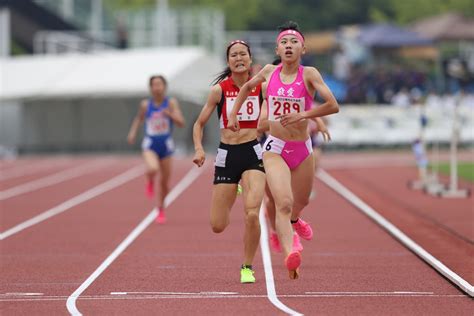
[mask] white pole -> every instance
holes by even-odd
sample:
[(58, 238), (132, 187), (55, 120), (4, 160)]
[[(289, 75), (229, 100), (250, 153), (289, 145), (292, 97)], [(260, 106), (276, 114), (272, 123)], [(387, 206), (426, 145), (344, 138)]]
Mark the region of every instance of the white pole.
[(103, 41), (102, 34), (102, 27), (103, 7), (102, 0), (95, 0), (93, 1), (92, 2), (92, 11), (90, 25), (91, 34), (93, 35), (95, 40)]
[(62, 13), (63, 17), (68, 18), (68, 19), (73, 18), (74, 14), (74, 0), (63, 0), (62, 3)]
[(166, 44), (168, 38), (167, 34), (168, 24), (168, 0), (156, 0), (156, 14), (155, 27), (156, 39), (155, 46), (162, 46)]
[(220, 53), (225, 44), (225, 17), (223, 13), (224, 12), (218, 11), (217, 10), (213, 12), (214, 19), (213, 17), (214, 23), (213, 28), (214, 32), (213, 41), (213, 51), (216, 56), (220, 56)]
[(458, 124), (458, 111), (459, 99), (457, 99), (453, 108), (453, 123), (450, 148), (450, 191), (457, 191), (457, 145), (459, 133)]
[(191, 46), (193, 43), (193, 21), (192, 23), (193, 16), (191, 12), (187, 10), (183, 12), (181, 16), (180, 15), (181, 20), (180, 22), (182, 26), (181, 31), (182, 29), (182, 44), (187, 46)]
[(430, 173), (428, 175), (427, 168), (425, 169), (426, 175), (424, 189), (425, 193), (433, 195), (437, 195), (445, 189), (444, 185), (439, 181), (438, 176), (439, 162), (440, 164), (439, 155), (439, 139), (436, 137), (434, 137), (432, 145), (432, 156), (430, 160), (432, 165), (430, 169)]
[(10, 13), (8, 9), (4, 8), (5, 9), (0, 9), (0, 57), (8, 57), (10, 54), (10, 43), (11, 39), (10, 28)]
[(469, 197), (470, 193), (469, 189), (463, 189), (459, 190), (458, 187), (457, 162), (457, 146), (460, 134), (458, 123), (458, 109), (461, 99), (462, 95), (455, 99), (455, 103), (453, 109), (453, 123), (450, 148), (450, 182), (448, 190), (440, 192), (440, 196), (448, 198), (464, 198)]

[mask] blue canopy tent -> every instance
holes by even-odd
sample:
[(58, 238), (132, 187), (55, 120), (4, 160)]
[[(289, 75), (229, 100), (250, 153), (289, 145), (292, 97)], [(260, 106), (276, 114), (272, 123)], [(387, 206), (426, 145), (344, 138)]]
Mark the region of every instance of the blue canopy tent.
[(337, 79), (329, 74), (323, 74), (323, 77), (326, 84), (329, 88), (335, 97), (338, 102), (343, 102), (345, 99), (347, 92), (347, 84), (342, 81)]

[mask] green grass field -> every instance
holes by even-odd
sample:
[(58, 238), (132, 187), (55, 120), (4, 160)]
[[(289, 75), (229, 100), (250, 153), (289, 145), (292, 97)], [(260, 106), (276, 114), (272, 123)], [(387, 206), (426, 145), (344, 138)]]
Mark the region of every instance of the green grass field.
[[(458, 176), (463, 179), (472, 182), (474, 182), (474, 162), (459, 162), (458, 165)], [(449, 163), (443, 163), (439, 164), (439, 171), (444, 174), (449, 175), (450, 170), (450, 166)]]

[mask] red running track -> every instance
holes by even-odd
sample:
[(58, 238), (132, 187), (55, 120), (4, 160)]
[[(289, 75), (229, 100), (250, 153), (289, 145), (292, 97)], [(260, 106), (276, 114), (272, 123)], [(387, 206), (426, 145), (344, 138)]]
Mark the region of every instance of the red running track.
[[(268, 300), (262, 254), (258, 252), (255, 263), (257, 282), (251, 285), (239, 284), (239, 267), (241, 263), (243, 229), (242, 200), (238, 199), (232, 213), (231, 224), (224, 233), (217, 235), (210, 231), (208, 215), (213, 168), (209, 157), (207, 169), (167, 208), (169, 221), (164, 225), (152, 224), (89, 285), (76, 301), (76, 307), (82, 314), (148, 315), (165, 314), (188, 315), (269, 315), (284, 314)], [(304, 242), (303, 263), (300, 280), (289, 280), (280, 254), (271, 254), (276, 292), (279, 300), (290, 309), (308, 315), (421, 315), (468, 315), (473, 307), (473, 301), (336, 193), (318, 180), (315, 184), (316, 196), (305, 211), (304, 218), (312, 223), (316, 238), (310, 242)], [(143, 194), (144, 178), (138, 177), (0, 241), (1, 245), (1, 270), (0, 303), (2, 315), (51, 314), (67, 314), (66, 301), (149, 213), (154, 203), (145, 199)], [(60, 184), (1, 201), (1, 232), (140, 164), (140, 158), (118, 158), (98, 172), (69, 180)], [(394, 196), (384, 191), (392, 191), (394, 180), (407, 182), (400, 170), (389, 165), (383, 168), (388, 175), (394, 169), (399, 178), (377, 176), (377, 192), (372, 185), (361, 185), (375, 181), (361, 165), (350, 168), (331, 167), (328, 171), (395, 224), (401, 224), (416, 239), (419, 223), (398, 215), (412, 212), (386, 206), (393, 203)], [(193, 167), (189, 158), (176, 161), (171, 182), (174, 187)], [(441, 211), (433, 211), (447, 226), (469, 237), (464, 228)], [(469, 260), (473, 261), (471, 245), (453, 268), (469, 272)], [(422, 197), (420, 192), (410, 192), (421, 196), (410, 196), (403, 200), (403, 207), (419, 210)], [(428, 242), (422, 245), (438, 255), (444, 255)], [(58, 172), (63, 166), (49, 172)], [(432, 233), (427, 227), (423, 232)], [(461, 247), (455, 253), (463, 253)]]

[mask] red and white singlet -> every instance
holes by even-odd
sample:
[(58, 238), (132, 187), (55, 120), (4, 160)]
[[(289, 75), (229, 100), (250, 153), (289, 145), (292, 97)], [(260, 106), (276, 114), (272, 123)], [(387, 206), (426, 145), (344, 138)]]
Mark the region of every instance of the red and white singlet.
[[(239, 122), (240, 128), (257, 128), (258, 120), (260, 115), (260, 111), (263, 99), (261, 92), (261, 85), (259, 85), (253, 89), (241, 107), (240, 111), (237, 114), (237, 118)], [(227, 128), (228, 118), (234, 106), (238, 94), (240, 90), (238, 86), (234, 82), (231, 77), (229, 77), (219, 83), (222, 89), (222, 97), (217, 110), (219, 120), (220, 128), (223, 129)]]

